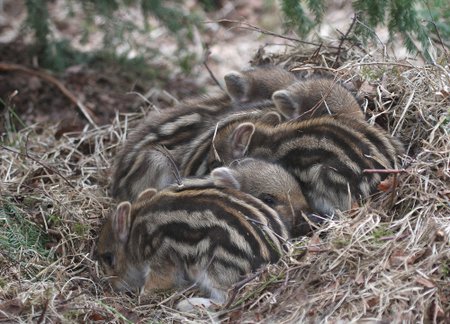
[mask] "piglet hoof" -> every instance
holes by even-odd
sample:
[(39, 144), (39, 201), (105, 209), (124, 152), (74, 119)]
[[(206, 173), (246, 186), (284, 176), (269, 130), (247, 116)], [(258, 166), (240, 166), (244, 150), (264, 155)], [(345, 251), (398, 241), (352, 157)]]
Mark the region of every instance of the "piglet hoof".
[(213, 306), (217, 306), (219, 305), (211, 300), (212, 299), (207, 298), (195, 297), (191, 297), (193, 298), (188, 298), (181, 301), (177, 304), (176, 309), (182, 312), (189, 313), (193, 313), (199, 310), (210, 310), (215, 307)]

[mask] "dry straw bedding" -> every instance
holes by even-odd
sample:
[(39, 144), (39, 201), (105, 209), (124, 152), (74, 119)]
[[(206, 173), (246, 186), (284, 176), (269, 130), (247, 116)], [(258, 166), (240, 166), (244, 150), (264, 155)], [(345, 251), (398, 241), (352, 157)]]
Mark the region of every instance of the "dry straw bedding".
[(433, 322), (450, 322), (450, 306), (450, 70), (445, 58), (435, 64), (417, 67), (405, 61), (400, 62), (374, 53), (370, 55), (354, 52), (336, 69), (330, 68), (332, 62), (325, 49), (313, 55), (298, 49), (287, 54), (271, 56), (271, 60), (292, 67), (331, 71), (343, 81), (354, 85), (366, 99), (363, 104), (372, 123), (376, 121), (406, 144), (407, 151), (400, 166), (406, 170), (383, 184), (380, 192), (317, 231), (314, 236), (302, 238), (292, 244), (290, 251), (278, 264), (269, 266), (232, 289), (227, 307), (215, 313), (182, 314), (172, 309), (179, 298), (196, 292), (166, 292), (140, 297), (114, 294), (108, 286), (91, 255), (99, 226), (114, 205), (106, 195), (113, 155), (124, 141), (131, 124), (140, 118), (139, 114), (119, 115), (111, 124), (96, 130), (88, 127), (81, 133), (66, 134), (55, 140), (56, 125), (37, 125), (7, 134), (1, 146), (0, 267), (0, 322), (76, 322), (83, 321), (207, 322), (221, 320), (233, 322), (336, 322), (340, 321)]

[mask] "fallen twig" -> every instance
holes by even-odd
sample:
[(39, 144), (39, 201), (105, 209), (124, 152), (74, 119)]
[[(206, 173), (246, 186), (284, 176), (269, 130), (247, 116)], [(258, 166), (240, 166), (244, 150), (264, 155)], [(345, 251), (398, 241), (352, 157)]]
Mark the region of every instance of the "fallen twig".
[(389, 174), (396, 174), (409, 172), (407, 170), (403, 169), (365, 169), (364, 168), (363, 173), (370, 174), (374, 173)]
[(231, 293), (227, 303), (224, 307), (224, 309), (226, 309), (230, 307), (234, 301), (240, 289), (246, 284), (254, 279), (260, 275), (264, 272), (264, 269), (262, 269), (254, 273), (241, 281), (235, 284), (231, 290)]
[(28, 154), (29, 153), (25, 154), (20, 152), (12, 149), (0, 144), (0, 147), (5, 150), (12, 152), (19, 155), (23, 156), (32, 160), (40, 165), (44, 168), (60, 176), (68, 185), (74, 189), (76, 189), (68, 180), (68, 179), (63, 176), (60, 172), (56, 170), (51, 168)]
[(346, 32), (341, 38), (338, 48), (335, 61), (334, 62), (332, 66), (332, 67), (336, 67), (339, 60), (341, 51), (342, 51), (342, 47), (344, 42), (347, 38), (350, 32), (353, 28), (356, 22), (357, 18), (357, 14), (354, 15), (354, 16), (351, 24)]
[(161, 145), (157, 145), (156, 144), (155, 149), (164, 155), (169, 161), (170, 165), (169, 165), (171, 169), (176, 181), (179, 186), (183, 185), (182, 179), (179, 170), (175, 161), (172, 155), (168, 149), (165, 146)]
[(210, 69), (207, 63), (207, 61), (211, 52), (210, 52), (208, 48), (207, 47), (205, 53), (204, 57), (203, 64), (207, 70), (211, 77), (214, 81), (219, 87), (222, 91), (226, 91), (224, 89), (213, 73)]
[(98, 125), (95, 122), (91, 116), (87, 107), (82, 104), (80, 100), (79, 100), (59, 81), (56, 78), (41, 70), (37, 70), (28, 68), (20, 65), (14, 64), (4, 63), (0, 63), (0, 70), (7, 71), (17, 71), (33, 75), (45, 80), (51, 83), (57, 87), (69, 100), (77, 106), (83, 115), (88, 121), (91, 125), (98, 129)]
[[(233, 28), (240, 28), (249, 30), (256, 31), (262, 34), (273, 36), (292, 41), (299, 43), (311, 45), (316, 46), (322, 46), (322, 44), (318, 43), (310, 42), (298, 39), (298, 38), (291, 37), (275, 33), (261, 28), (251, 24), (247, 22), (235, 20), (225, 19), (221, 19), (216, 21), (210, 22), (207, 21), (206, 23), (233, 23), (238, 24), (241, 26), (236, 26)], [(330, 48), (337, 49), (337, 47), (335, 46), (327, 46)]]
[(46, 299), (42, 312), (37, 321), (38, 324), (43, 323), (45, 319), (45, 315), (47, 311), (48, 307), (49, 301), (50, 300)]

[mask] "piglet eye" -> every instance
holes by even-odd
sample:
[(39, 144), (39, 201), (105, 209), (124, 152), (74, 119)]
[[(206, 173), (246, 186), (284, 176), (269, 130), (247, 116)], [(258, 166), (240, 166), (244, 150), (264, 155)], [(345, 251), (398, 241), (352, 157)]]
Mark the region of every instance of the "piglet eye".
[(110, 252), (105, 252), (107, 253), (103, 253), (100, 257), (101, 259), (107, 266), (112, 267), (113, 267), (114, 261), (114, 255)]
[(258, 198), (261, 200), (266, 204), (271, 207), (274, 207), (276, 205), (276, 201), (275, 197), (269, 194), (263, 194)]

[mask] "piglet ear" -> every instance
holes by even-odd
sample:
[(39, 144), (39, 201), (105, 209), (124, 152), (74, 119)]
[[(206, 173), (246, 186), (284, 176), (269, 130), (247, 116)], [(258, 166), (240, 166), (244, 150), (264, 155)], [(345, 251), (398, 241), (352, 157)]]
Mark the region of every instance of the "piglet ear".
[(125, 243), (128, 239), (129, 234), (131, 229), (131, 204), (127, 201), (121, 202), (118, 206), (116, 211), (113, 215), (113, 229), (114, 235), (118, 238), (120, 242)]
[(280, 113), (284, 115), (286, 118), (290, 119), (295, 115), (297, 108), (297, 104), (296, 104), (294, 99), (289, 91), (285, 90), (280, 90), (275, 92), (274, 92), (272, 96), (272, 100)]
[(226, 167), (215, 168), (211, 173), (211, 176), (214, 184), (219, 187), (224, 187), (236, 189), (240, 189), (240, 185), (239, 183), (233, 174), (232, 170)]
[(255, 125), (249, 122), (239, 124), (233, 132), (231, 139), (231, 144), (232, 154), (234, 159), (239, 159), (244, 157), (247, 152), (248, 147), (255, 130)]
[(154, 188), (148, 188), (146, 189), (140, 193), (137, 199), (137, 201), (140, 200), (150, 200), (157, 192), (158, 191)]
[(282, 116), (277, 112), (275, 111), (270, 111), (261, 116), (260, 121), (266, 124), (270, 125), (275, 126), (281, 123), (283, 120)]
[(228, 94), (233, 99), (237, 101), (245, 101), (248, 91), (248, 81), (244, 75), (236, 71), (232, 71), (227, 74), (224, 77), (225, 82)]

